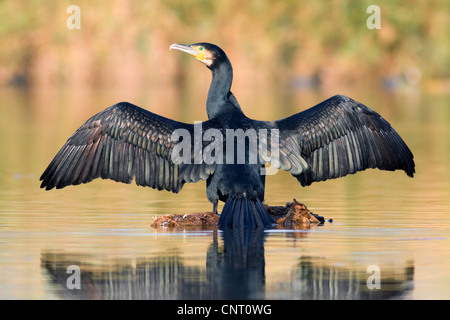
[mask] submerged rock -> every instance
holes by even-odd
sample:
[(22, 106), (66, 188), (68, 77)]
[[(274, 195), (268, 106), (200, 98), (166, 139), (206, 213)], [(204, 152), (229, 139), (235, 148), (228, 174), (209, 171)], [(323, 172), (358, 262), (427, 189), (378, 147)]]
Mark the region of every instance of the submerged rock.
[[(269, 214), (275, 219), (278, 226), (281, 227), (294, 227), (307, 228), (312, 225), (319, 225), (325, 222), (324, 218), (311, 212), (306, 206), (293, 198), (293, 202), (289, 202), (284, 206), (272, 206), (264, 205)], [(211, 229), (217, 228), (219, 219), (219, 215), (209, 212), (205, 212), (203, 213), (195, 213), (182, 215), (177, 214), (157, 216), (151, 226), (156, 229), (165, 228), (176, 229), (180, 228)]]

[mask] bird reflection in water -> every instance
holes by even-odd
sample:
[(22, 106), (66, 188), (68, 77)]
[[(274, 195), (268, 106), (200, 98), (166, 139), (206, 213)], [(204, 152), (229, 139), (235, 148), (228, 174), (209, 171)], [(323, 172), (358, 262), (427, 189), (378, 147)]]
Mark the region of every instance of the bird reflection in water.
[[(205, 267), (192, 266), (176, 251), (146, 258), (136, 257), (135, 261), (120, 260), (109, 263), (92, 263), (89, 256), (54, 252), (42, 252), (41, 265), (46, 274), (51, 289), (62, 299), (190, 299), (355, 299), (383, 299), (402, 298), (412, 290), (414, 278), (414, 262), (406, 261), (390, 267), (381, 266), (381, 289), (368, 289), (366, 282), (369, 276), (364, 267), (349, 263), (336, 263), (332, 260), (314, 256), (300, 256), (297, 263), (290, 269), (290, 276), (272, 277), (269, 284), (266, 280), (266, 262), (265, 243), (271, 233), (260, 229), (235, 228), (212, 232), (212, 242), (207, 251)], [(79, 265), (81, 273), (80, 289), (68, 289), (67, 284), (68, 277), (67, 268), (72, 265)], [(291, 230), (287, 234), (300, 231)], [(270, 260), (277, 256), (269, 256)]]

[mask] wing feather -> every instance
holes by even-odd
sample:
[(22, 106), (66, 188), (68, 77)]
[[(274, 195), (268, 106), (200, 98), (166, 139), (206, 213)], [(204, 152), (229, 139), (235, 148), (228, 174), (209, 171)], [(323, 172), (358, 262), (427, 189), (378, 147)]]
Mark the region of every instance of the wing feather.
[[(176, 142), (171, 140), (171, 135), (175, 129), (185, 129), (193, 135), (193, 125), (183, 123), (171, 120), (152, 113), (129, 103), (123, 102), (112, 106), (93, 116), (70, 137), (47, 167), (40, 178), (42, 182), (41, 187), (49, 190), (55, 188), (63, 188), (69, 185), (75, 185), (89, 182), (99, 177), (125, 183), (131, 183), (134, 179), (137, 185), (175, 192), (179, 192), (185, 182), (196, 182), (200, 180), (205, 180), (215, 171), (215, 165), (175, 164), (171, 158), (171, 152)], [(203, 123), (204, 131), (214, 126), (214, 121), (207, 121)], [(188, 172), (186, 178), (180, 173)]]
[(408, 176), (413, 177), (415, 170), (413, 155), (407, 145), (385, 119), (369, 108), (345, 96), (337, 95), (309, 109), (281, 120), (270, 122), (255, 121), (256, 127), (278, 129), (280, 134), (280, 158), (281, 168), (292, 173), (304, 187), (314, 182), (341, 177), (371, 168), (391, 171), (400, 169), (405, 171)]

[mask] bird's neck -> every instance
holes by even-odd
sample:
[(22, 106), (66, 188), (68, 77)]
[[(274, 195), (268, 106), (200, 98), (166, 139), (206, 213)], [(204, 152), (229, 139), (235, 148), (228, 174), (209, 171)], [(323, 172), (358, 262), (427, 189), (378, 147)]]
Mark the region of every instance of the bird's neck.
[(223, 62), (212, 70), (212, 80), (208, 95), (207, 102), (207, 110), (208, 118), (211, 119), (220, 116), (221, 113), (226, 112), (226, 109), (230, 107), (228, 99), (231, 87), (233, 75), (233, 72), (231, 64), (227, 58), (227, 61)]

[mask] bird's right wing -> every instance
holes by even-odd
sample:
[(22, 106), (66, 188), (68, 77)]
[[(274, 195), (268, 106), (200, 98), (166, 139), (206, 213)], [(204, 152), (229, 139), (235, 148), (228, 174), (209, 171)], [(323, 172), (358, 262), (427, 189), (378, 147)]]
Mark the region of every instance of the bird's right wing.
[(278, 168), (289, 171), (298, 179), (302, 186), (306, 186), (314, 182), (340, 177), (370, 168), (376, 168), (393, 171), (399, 169), (404, 170), (408, 176), (413, 176), (415, 171), (413, 155), (407, 146), (390, 124), (377, 113), (364, 105), (345, 96), (336, 95), (311, 108), (281, 120), (270, 122), (259, 122), (259, 126), (279, 130), (279, 161)]
[[(41, 176), (42, 183), (40, 188), (52, 189), (89, 182), (99, 177), (125, 183), (131, 183), (134, 178), (137, 185), (146, 186), (160, 190), (164, 189), (175, 193), (179, 192), (185, 182), (196, 182), (200, 180), (205, 180), (215, 171), (215, 165), (174, 162), (172, 158), (172, 151), (177, 141), (172, 141), (172, 133), (179, 128), (193, 137), (195, 125), (178, 122), (155, 114), (129, 103), (123, 102), (112, 106), (93, 116), (72, 135), (57, 154)], [(207, 121), (202, 123), (204, 131), (214, 125), (213, 121)], [(190, 150), (194, 150), (193, 139)]]

